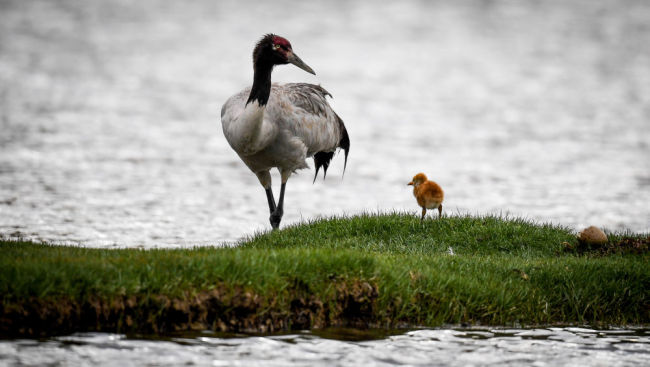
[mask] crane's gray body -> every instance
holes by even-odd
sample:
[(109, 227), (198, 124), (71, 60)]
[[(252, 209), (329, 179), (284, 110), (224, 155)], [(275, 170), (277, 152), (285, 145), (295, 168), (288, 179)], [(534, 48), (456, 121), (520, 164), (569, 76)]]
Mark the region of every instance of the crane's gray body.
[(283, 184), (287, 180), (291, 173), (299, 169), (307, 168), (306, 158), (310, 157), (319, 152), (333, 152), (338, 147), (343, 135), (347, 136), (342, 120), (338, 117), (326, 100), (326, 96), (330, 94), (320, 86), (303, 83), (291, 83), (283, 85), (272, 84), (270, 96), (266, 105), (260, 105), (256, 100), (246, 104), (251, 88), (246, 88), (229, 98), (222, 107), (221, 116), (223, 131), (227, 141), (245, 163), (258, 177), (265, 188), (270, 187), (270, 169), (275, 167), (280, 170)]

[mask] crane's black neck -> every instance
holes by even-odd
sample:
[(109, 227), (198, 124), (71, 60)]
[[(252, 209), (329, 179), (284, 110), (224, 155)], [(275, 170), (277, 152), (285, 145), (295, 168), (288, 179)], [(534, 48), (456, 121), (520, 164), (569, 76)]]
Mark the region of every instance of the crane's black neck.
[(251, 91), (248, 99), (246, 103), (247, 104), (256, 100), (260, 106), (265, 106), (269, 100), (271, 89), (271, 76), (273, 68), (273, 63), (255, 63), (254, 72), (254, 79)]

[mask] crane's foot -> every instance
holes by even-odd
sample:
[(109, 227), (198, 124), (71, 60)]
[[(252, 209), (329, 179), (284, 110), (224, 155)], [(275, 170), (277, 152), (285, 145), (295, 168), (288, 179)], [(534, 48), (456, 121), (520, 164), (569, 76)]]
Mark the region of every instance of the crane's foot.
[(283, 211), (281, 208), (277, 208), (270, 216), (269, 219), (271, 225), (274, 230), (279, 228), (280, 223), (283, 215)]

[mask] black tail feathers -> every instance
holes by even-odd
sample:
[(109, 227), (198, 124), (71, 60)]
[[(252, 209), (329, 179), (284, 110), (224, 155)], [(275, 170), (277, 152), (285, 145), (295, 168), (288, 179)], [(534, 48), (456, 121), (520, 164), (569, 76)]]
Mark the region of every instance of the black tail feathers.
[(334, 155), (334, 152), (319, 152), (314, 155), (315, 169), (316, 169), (314, 178), (313, 182), (315, 182), (319, 171), (321, 167), (323, 167), (324, 173), (324, 178), (325, 180), (327, 170), (332, 159)]
[[(318, 152), (314, 155), (315, 169), (315, 174), (313, 182), (315, 182), (319, 171), (321, 167), (323, 167), (324, 175), (325, 180), (327, 170), (334, 155), (334, 152), (323, 152)], [(345, 158), (344, 164), (344, 168), (343, 175), (347, 166), (347, 162), (350, 146), (350, 141), (348, 133), (342, 120), (337, 114), (336, 116), (339, 123), (340, 133), (340, 139), (338, 144), (338, 148), (343, 149)]]
[(341, 139), (339, 142), (339, 147), (344, 150), (344, 168), (343, 175), (345, 172), (345, 168), (346, 170), (347, 164), (348, 156), (350, 148), (350, 141), (348, 133), (344, 125), (343, 126), (343, 121), (339, 118), (341, 129)]

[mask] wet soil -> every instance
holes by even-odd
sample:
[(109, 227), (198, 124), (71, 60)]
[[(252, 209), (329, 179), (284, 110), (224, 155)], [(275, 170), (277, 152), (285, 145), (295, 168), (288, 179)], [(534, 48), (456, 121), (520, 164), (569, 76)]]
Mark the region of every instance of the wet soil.
[(594, 243), (590, 243), (578, 241), (577, 245), (572, 245), (565, 242), (565, 252), (574, 252), (579, 254), (583, 254), (599, 256), (604, 256), (616, 254), (647, 254), (650, 246), (650, 236), (645, 237), (625, 237), (600, 244)]
[(367, 328), (376, 322), (376, 303), (378, 296), (377, 286), (367, 281), (337, 281), (328, 299), (320, 299), (298, 287), (288, 290), (288, 299), (281, 296), (265, 297), (245, 288), (220, 285), (214, 289), (173, 298), (162, 295), (145, 294), (102, 298), (93, 296), (81, 300), (68, 297), (33, 298), (3, 303), (0, 307), (0, 335), (7, 337), (27, 336), (38, 337), (86, 331), (154, 334), (184, 331), (209, 330), (223, 332), (269, 333), (287, 330), (333, 327)]

